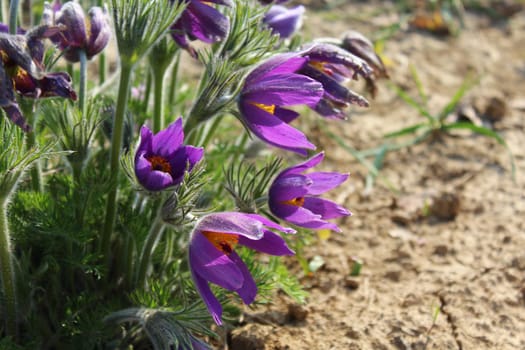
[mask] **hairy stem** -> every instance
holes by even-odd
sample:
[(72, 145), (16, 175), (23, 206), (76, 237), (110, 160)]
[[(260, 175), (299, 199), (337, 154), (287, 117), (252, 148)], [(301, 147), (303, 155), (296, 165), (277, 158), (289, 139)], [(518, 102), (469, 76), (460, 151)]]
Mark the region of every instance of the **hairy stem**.
[(87, 95), (86, 97), (87, 91), (87, 58), (85, 50), (81, 49), (79, 50), (80, 66), (80, 74), (79, 97), (79, 104), (78, 106), (81, 112), (82, 118), (84, 121), (86, 117), (86, 105), (87, 107), (86, 101)]
[(160, 216), (157, 216), (152, 226), (151, 227), (142, 250), (139, 262), (139, 268), (137, 278), (137, 286), (144, 286), (146, 282), (147, 273), (150, 263), (152, 254), (155, 249), (157, 244), (161, 237), (165, 227)]
[[(37, 116), (35, 112), (35, 101), (25, 100), (20, 105), (24, 115), (28, 121), (28, 123), (32, 128), (33, 130), (25, 134), (26, 140), (27, 150), (31, 149), (37, 146), (37, 143), (35, 129)], [(43, 190), (42, 173), (40, 160), (36, 160), (33, 166), (30, 171), (31, 185), (33, 191), (38, 192), (42, 192)]]
[(153, 132), (157, 133), (163, 128), (165, 123), (164, 118), (164, 86), (163, 86), (165, 71), (166, 73), (165, 67), (161, 66), (153, 67), (154, 92), (153, 117)]
[(19, 4), (19, 0), (12, 0), (10, 1), (9, 14), (9, 33), (12, 34), (16, 34), (17, 30), (17, 20)]
[(8, 227), (7, 214), (7, 199), (3, 197), (0, 201), (0, 257), (2, 296), (2, 307), (4, 316), (6, 335), (15, 338), (17, 337), (17, 328), (16, 324), (17, 316), (17, 305), (15, 285), (15, 278), (10, 243), (10, 235)]
[(106, 81), (107, 67), (107, 63), (106, 56), (104, 52), (101, 52), (99, 55), (99, 85), (101, 85)]
[(110, 242), (115, 223), (117, 211), (117, 182), (119, 170), (119, 162), (122, 145), (124, 126), (124, 120), (129, 93), (133, 65), (122, 64), (119, 86), (115, 116), (113, 124), (112, 133), (110, 164), (110, 178), (113, 188), (110, 192), (107, 199), (105, 223), (102, 234), (100, 249), (107, 262), (109, 268), (110, 258)]

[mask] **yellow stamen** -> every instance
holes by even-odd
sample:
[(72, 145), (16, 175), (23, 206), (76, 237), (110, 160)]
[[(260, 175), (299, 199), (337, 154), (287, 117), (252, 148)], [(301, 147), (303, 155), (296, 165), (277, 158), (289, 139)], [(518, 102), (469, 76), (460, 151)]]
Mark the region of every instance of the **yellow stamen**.
[(304, 205), (305, 199), (304, 197), (298, 197), (293, 199), (281, 202), (284, 204), (296, 206), (301, 207)]
[(268, 105), (252, 102), (251, 103), (251, 104), (273, 115), (275, 112), (275, 105)]
[(147, 158), (148, 160), (151, 164), (151, 169), (161, 171), (167, 173), (171, 173), (171, 166), (167, 160), (163, 157), (155, 155)]
[(240, 236), (233, 234), (221, 233), (217, 232), (203, 231), (202, 234), (219, 250), (226, 254), (230, 254), (238, 242)]

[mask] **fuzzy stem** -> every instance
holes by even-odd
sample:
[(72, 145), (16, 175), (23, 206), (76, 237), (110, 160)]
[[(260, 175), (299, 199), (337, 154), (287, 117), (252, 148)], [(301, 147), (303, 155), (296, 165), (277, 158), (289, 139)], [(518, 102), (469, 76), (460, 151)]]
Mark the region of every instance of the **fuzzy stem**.
[[(22, 109), (24, 115), (28, 121), (28, 123), (32, 128), (33, 130), (25, 134), (26, 140), (27, 149), (30, 149), (36, 146), (37, 144), (35, 129), (36, 124), (35, 101), (24, 100), (20, 105)], [(36, 192), (43, 192), (43, 187), (40, 161), (36, 160), (33, 167), (31, 168), (30, 173), (32, 190)]]
[(161, 237), (165, 227), (163, 222), (159, 215), (158, 215), (155, 220), (151, 227), (142, 250), (139, 262), (139, 267), (137, 279), (137, 286), (145, 286), (146, 283), (147, 271), (150, 264), (151, 256), (156, 247), (157, 244)]
[(101, 85), (105, 82), (106, 78), (107, 68), (107, 63), (106, 56), (104, 52), (103, 52), (99, 54), (99, 85)]
[(19, 4), (19, 0), (12, 0), (10, 1), (9, 14), (9, 33), (12, 34), (16, 34), (17, 30), (17, 20)]
[(87, 91), (87, 58), (85, 50), (81, 49), (79, 50), (80, 66), (79, 101), (78, 107), (81, 112), (82, 118), (84, 121), (86, 117), (86, 106), (87, 106), (86, 102), (87, 96), (86, 97)]
[(14, 271), (10, 245), (10, 237), (7, 218), (7, 198), (0, 198), (0, 257), (2, 296), (2, 307), (4, 314), (6, 329), (5, 327), (6, 335), (15, 338), (17, 337), (17, 304), (15, 286), (15, 275)]
[(117, 210), (117, 182), (119, 170), (119, 162), (122, 145), (124, 126), (124, 120), (129, 93), (131, 77), (133, 66), (128, 64), (122, 64), (119, 86), (115, 116), (112, 132), (110, 167), (110, 178), (113, 188), (110, 192), (107, 199), (105, 223), (102, 234), (101, 243), (101, 251), (107, 262), (109, 268), (110, 258), (110, 242), (115, 223)]
[(5, 9), (5, 0), (0, 0), (0, 21), (3, 23), (5, 23), (5, 17), (4, 19)]
[(153, 68), (154, 91), (153, 118), (153, 132), (158, 133), (164, 126), (165, 121), (164, 120), (164, 86), (163, 86), (165, 71), (166, 71), (164, 67), (159, 65), (159, 66)]

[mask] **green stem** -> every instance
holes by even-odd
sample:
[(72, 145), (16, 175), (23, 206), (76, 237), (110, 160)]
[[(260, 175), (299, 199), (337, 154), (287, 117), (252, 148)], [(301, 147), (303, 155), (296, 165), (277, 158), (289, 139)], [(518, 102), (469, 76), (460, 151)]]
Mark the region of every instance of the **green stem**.
[(0, 21), (3, 23), (5, 23), (5, 17), (4, 19), (5, 9), (5, 0), (0, 0)]
[(15, 276), (11, 252), (10, 241), (10, 237), (7, 218), (7, 198), (2, 198), (0, 201), (0, 259), (2, 295), (2, 307), (4, 315), (6, 328), (5, 327), (6, 335), (15, 338), (17, 337), (17, 305), (15, 285)]
[(9, 14), (9, 33), (12, 34), (16, 34), (17, 30), (17, 18), (18, 14), (19, 0), (12, 0), (10, 1)]
[(99, 85), (101, 85), (106, 81), (107, 67), (107, 63), (106, 56), (104, 52), (101, 52), (99, 56)]
[[(24, 115), (28, 121), (28, 124), (34, 129), (30, 132), (25, 134), (26, 140), (27, 149), (31, 149), (37, 145), (36, 135), (35, 130), (36, 122), (35, 105), (34, 101), (26, 100), (20, 102), (20, 106), (22, 110)], [(32, 190), (36, 192), (43, 192), (43, 187), (41, 171), (41, 165), (40, 160), (36, 160), (34, 166), (31, 168), (30, 173)]]
[(78, 107), (81, 112), (82, 118), (84, 121), (86, 118), (86, 109), (87, 103), (86, 105), (87, 95), (86, 97), (87, 91), (87, 58), (85, 50), (79, 50), (80, 66), (80, 74), (79, 97), (79, 103)]
[(153, 67), (154, 90), (153, 119), (153, 132), (158, 133), (164, 126), (164, 87), (163, 85), (165, 72), (165, 68), (163, 66)]
[(139, 263), (139, 267), (137, 279), (137, 286), (145, 286), (148, 268), (150, 264), (151, 256), (156, 247), (157, 244), (161, 237), (165, 227), (163, 222), (159, 215), (157, 216), (149, 232), (144, 245), (140, 258)]
[(119, 170), (119, 162), (122, 145), (124, 126), (124, 120), (129, 94), (132, 70), (134, 66), (127, 64), (122, 64), (119, 86), (115, 116), (112, 132), (110, 167), (110, 179), (113, 187), (108, 196), (106, 208), (106, 213), (105, 222), (102, 234), (101, 243), (101, 252), (105, 258), (109, 268), (110, 258), (110, 242), (115, 223), (117, 210), (117, 182)]

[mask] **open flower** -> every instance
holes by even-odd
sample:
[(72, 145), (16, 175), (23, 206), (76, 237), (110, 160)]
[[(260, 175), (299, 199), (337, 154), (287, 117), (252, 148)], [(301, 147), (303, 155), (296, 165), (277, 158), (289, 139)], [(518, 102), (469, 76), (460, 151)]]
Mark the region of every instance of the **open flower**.
[(265, 61), (252, 71), (247, 77), (239, 97), (238, 105), (242, 120), (246, 127), (258, 137), (267, 143), (280, 148), (306, 155), (306, 149), (315, 149), (314, 145), (308, 141), (305, 134), (287, 124), (299, 116), (298, 112), (282, 107), (303, 104), (311, 107), (315, 106), (323, 95), (322, 85), (313, 79), (297, 73), (307, 62), (307, 58), (299, 57), (299, 53), (288, 53), (277, 55)]
[(268, 229), (269, 228), (292, 234), (294, 230), (284, 228), (269, 220), (256, 214), (248, 214), (237, 212), (222, 212), (204, 216), (196, 225), (192, 233), (189, 248), (189, 264), (196, 288), (206, 305), (213, 318), (218, 325), (222, 325), (222, 306), (212, 292), (208, 283), (208, 281), (228, 290), (236, 292), (245, 303), (249, 304), (253, 302), (257, 293), (257, 288), (254, 280), (246, 266), (234, 249), (237, 244), (265, 253), (278, 256), (294, 254), (279, 235)]
[(74, 99), (78, 98), (71, 85), (71, 80), (68, 74), (63, 72), (51, 73), (44, 72), (43, 60), (44, 50), (43, 40), (59, 32), (59, 27), (40, 26), (33, 29), (24, 34), (11, 35), (7, 33), (7, 26), (0, 24), (0, 107), (5, 111), (7, 116), (18, 126), (27, 132), (32, 129), (26, 122), (16, 101), (15, 91), (24, 97), (39, 98), (56, 96)]
[(174, 0), (180, 2), (186, 2), (187, 5), (183, 12), (171, 28), (173, 38), (179, 46), (187, 50), (192, 56), (197, 57), (196, 51), (189, 45), (188, 40), (195, 40), (197, 39), (206, 43), (211, 43), (219, 41), (226, 37), (229, 30), (229, 19), (210, 5), (213, 3), (228, 6), (232, 6), (232, 0)]
[(64, 50), (64, 58), (71, 62), (78, 62), (80, 58), (79, 51), (84, 50), (88, 59), (101, 52), (108, 44), (111, 34), (111, 30), (109, 22), (109, 17), (106, 10), (99, 7), (92, 7), (88, 13), (89, 19), (87, 19), (81, 6), (77, 2), (69, 1), (62, 6), (56, 3), (52, 6), (46, 3), (43, 15), (43, 22), (48, 25), (62, 25), (64, 28), (60, 33), (50, 38), (61, 50)]
[(304, 6), (300, 5), (290, 9), (280, 5), (272, 5), (263, 18), (263, 22), (271, 29), (273, 34), (278, 34), (282, 40), (290, 37), (300, 28), (302, 21), (302, 16), (305, 10)]
[(135, 173), (140, 184), (146, 189), (150, 191), (159, 191), (164, 189), (181, 183), (184, 178), (186, 171), (191, 171), (196, 164), (200, 161), (203, 156), (203, 148), (182, 145), (184, 137), (181, 117), (164, 129), (154, 135), (150, 129), (146, 126), (141, 127), (141, 139), (135, 157)]
[(275, 216), (298, 226), (313, 229), (328, 229), (339, 231), (341, 230), (336, 225), (325, 220), (351, 215), (349, 211), (333, 202), (319, 197), (322, 194), (338, 186), (346, 180), (349, 175), (335, 172), (314, 172), (303, 175), (303, 172), (315, 166), (321, 162), (324, 157), (324, 153), (320, 153), (301, 164), (286, 169), (279, 174), (273, 182), (269, 190), (269, 207), (271, 211)]
[(367, 107), (369, 104), (365, 98), (343, 86), (342, 83), (348, 79), (356, 79), (359, 75), (366, 78), (372, 74), (372, 70), (368, 64), (362, 59), (335, 45), (322, 43), (316, 43), (307, 48), (303, 51), (303, 55), (308, 58), (308, 63), (300, 71), (300, 73), (310, 77), (321, 83), (324, 89), (324, 93), (323, 97), (314, 108), (317, 113), (324, 117), (330, 118), (345, 119), (346, 117), (345, 109), (351, 104), (356, 104), (360, 106)]

